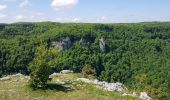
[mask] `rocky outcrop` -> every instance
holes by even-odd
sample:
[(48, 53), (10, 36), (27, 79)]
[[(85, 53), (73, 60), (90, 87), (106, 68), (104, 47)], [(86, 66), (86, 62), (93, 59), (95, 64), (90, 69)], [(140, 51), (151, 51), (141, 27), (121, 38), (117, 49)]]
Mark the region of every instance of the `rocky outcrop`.
[(142, 92), (141, 91), (140, 96), (139, 98), (143, 100), (151, 100), (151, 99), (147, 94), (146, 92)]
[(71, 70), (63, 70), (59, 72), (65, 74), (73, 73), (73, 71)]
[(29, 79), (30, 79), (30, 76), (25, 76), (20, 73), (13, 75), (9, 75), (5, 77), (0, 78), (0, 81), (5, 81), (14, 79), (16, 77), (20, 78), (24, 79), (22, 78)]
[(63, 50), (63, 46), (61, 42), (55, 41), (56, 42), (52, 42), (52, 47), (53, 45), (56, 49), (60, 50)]
[(53, 78), (54, 77), (61, 74), (66, 74), (73, 73), (73, 71), (71, 70), (64, 70), (60, 71), (60, 73), (57, 73), (55, 72), (49, 76), (49, 78)]
[(106, 45), (103, 37), (99, 39), (99, 46), (100, 48), (103, 52), (106, 51)]
[(63, 41), (64, 50), (67, 50), (71, 48), (72, 47), (72, 43), (69, 37), (66, 37)]
[(9, 76), (1, 78), (0, 77), (0, 81), (4, 81), (11, 80), (11, 77), (7, 77)]
[(136, 92), (131, 93), (133, 94), (123, 93), (123, 96), (128, 96), (137, 97), (137, 96)]
[(118, 82), (114, 83), (108, 83), (103, 81), (103, 82), (96, 80), (92, 80), (85, 78), (79, 78), (76, 80), (81, 81), (85, 83), (88, 83), (96, 85), (98, 88), (101, 88), (108, 91), (113, 91), (122, 92), (123, 93), (122, 96), (128, 96), (137, 97), (143, 100), (151, 100), (151, 97), (148, 96), (146, 92), (142, 92), (141, 91), (140, 96), (136, 94), (136, 92), (131, 93), (133, 94), (125, 93), (129, 91), (126, 90), (128, 90), (123, 84)]
[(114, 83), (100, 82), (102, 81), (94, 80), (90, 80), (86, 78), (78, 78), (77, 80), (87, 83), (91, 83), (96, 85), (98, 87), (104, 89), (108, 91), (114, 91), (123, 92), (127, 91), (127, 89), (123, 84), (118, 82)]
[(69, 37), (65, 37), (67, 38), (57, 40), (57, 41), (52, 42), (52, 47), (53, 45), (56, 49), (61, 50), (67, 50), (71, 48), (72, 47), (72, 43)]

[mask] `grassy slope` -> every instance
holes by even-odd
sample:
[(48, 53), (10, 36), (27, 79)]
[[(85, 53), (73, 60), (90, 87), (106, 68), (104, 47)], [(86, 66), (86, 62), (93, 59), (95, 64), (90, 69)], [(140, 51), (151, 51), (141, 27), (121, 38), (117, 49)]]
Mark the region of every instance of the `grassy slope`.
[[(117, 92), (111, 92), (105, 91), (101, 89), (96, 88), (95, 86), (91, 84), (86, 84), (81, 82), (73, 81), (69, 81), (71, 80), (75, 80), (79, 77), (81, 77), (81, 75), (79, 74), (64, 74), (56, 76), (55, 76), (51, 82), (49, 82), (48, 89), (46, 90), (40, 90), (32, 91), (28, 86), (28, 79), (27, 79), (23, 77), (16, 77), (11, 80), (7, 81), (0, 81), (0, 100), (137, 100), (137, 98), (127, 97), (125, 97), (121, 96), (121, 94)], [(58, 82), (56, 81), (60, 81), (60, 83)]]

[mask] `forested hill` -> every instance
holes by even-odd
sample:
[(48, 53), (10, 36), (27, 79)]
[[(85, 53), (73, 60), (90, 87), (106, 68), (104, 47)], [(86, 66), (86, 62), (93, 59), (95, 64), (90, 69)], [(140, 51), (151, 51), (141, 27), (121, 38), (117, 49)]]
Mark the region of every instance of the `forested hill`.
[(29, 74), (28, 65), (33, 60), (36, 47), (41, 43), (46, 43), (48, 47), (53, 47), (60, 50), (60, 53), (54, 58), (54, 62), (52, 66), (49, 66), (52, 71), (59, 71), (63, 69), (70, 69), (76, 72), (80, 72), (83, 66), (87, 65), (93, 66), (96, 70), (98, 80), (103, 80), (109, 82), (121, 82), (125, 84), (130, 88), (138, 91), (145, 90), (150, 94), (152, 98), (156, 98), (161, 100), (165, 100), (170, 98), (170, 35), (170, 23), (147, 23), (125, 24), (86, 24), (70, 23), (66, 24), (50, 22), (41, 22), (39, 23), (24, 23), (4, 24), (0, 24), (0, 75), (16, 73), (20, 72), (24, 74)]

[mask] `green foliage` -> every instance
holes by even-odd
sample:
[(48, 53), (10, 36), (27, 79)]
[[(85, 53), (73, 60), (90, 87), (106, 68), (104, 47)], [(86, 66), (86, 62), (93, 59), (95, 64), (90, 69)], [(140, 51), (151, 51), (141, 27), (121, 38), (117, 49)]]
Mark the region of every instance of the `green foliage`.
[(34, 59), (30, 64), (30, 68), (31, 74), (30, 73), (31, 78), (30, 82), (30, 86), (34, 89), (41, 87), (42, 88), (46, 88), (48, 79), (49, 79), (49, 67), (50, 67), (52, 62), (51, 61), (56, 54), (56, 52), (51, 49), (49, 49), (44, 45), (39, 45), (41, 46), (37, 47), (35, 54), (35, 58)]
[(82, 73), (85, 77), (90, 76), (96, 76), (96, 72), (95, 68), (90, 65), (86, 64), (82, 69)]

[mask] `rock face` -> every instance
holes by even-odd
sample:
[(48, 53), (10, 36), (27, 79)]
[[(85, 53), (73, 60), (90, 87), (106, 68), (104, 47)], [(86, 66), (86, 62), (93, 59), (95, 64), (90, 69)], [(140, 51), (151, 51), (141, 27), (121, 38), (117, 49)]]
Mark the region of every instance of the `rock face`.
[(106, 51), (106, 47), (105, 42), (103, 36), (100, 40), (99, 38), (99, 46), (100, 48), (103, 52)]
[(147, 94), (146, 92), (142, 92), (141, 91), (140, 96), (139, 98), (143, 100), (151, 100), (151, 99)]
[(114, 91), (123, 92), (127, 90), (127, 89), (123, 84), (118, 82), (114, 83), (100, 82), (102, 81), (94, 80), (90, 80), (86, 78), (81, 78), (77, 79), (77, 80), (87, 83), (91, 83), (97, 85), (97, 87), (102, 88), (108, 91)]
[(69, 37), (67, 37), (63, 40), (64, 44), (64, 50), (68, 50), (69, 49), (72, 47), (72, 43)]
[(56, 42), (52, 42), (52, 44), (55, 48), (59, 50), (63, 50), (63, 46), (61, 42), (54, 41)]
[(60, 73), (66, 74), (73, 73), (73, 71), (71, 70), (62, 70)]
[(65, 37), (67, 38), (61, 39), (57, 41), (52, 42), (52, 44), (56, 49), (61, 50), (67, 50), (71, 48), (72, 47), (72, 43), (69, 37)]

